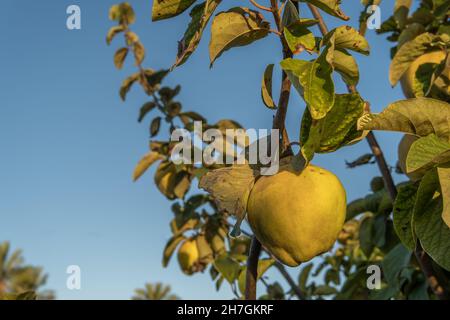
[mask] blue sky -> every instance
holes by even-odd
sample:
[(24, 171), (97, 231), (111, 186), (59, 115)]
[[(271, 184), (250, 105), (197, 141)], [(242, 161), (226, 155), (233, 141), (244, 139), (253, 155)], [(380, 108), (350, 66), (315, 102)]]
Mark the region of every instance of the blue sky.
[[(108, 8), (118, 1), (102, 0), (2, 0), (3, 17), (0, 21), (0, 33), (3, 43), (0, 53), (0, 240), (10, 240), (13, 247), (23, 248), (27, 262), (43, 266), (50, 276), (47, 287), (55, 290), (59, 299), (128, 299), (136, 288), (147, 282), (161, 281), (170, 284), (175, 292), (183, 298), (200, 299), (229, 298), (233, 296), (226, 284), (217, 294), (207, 272), (188, 277), (181, 273), (175, 260), (165, 270), (161, 265), (162, 249), (170, 235), (168, 224), (172, 217), (168, 202), (154, 187), (151, 169), (138, 183), (132, 183), (131, 174), (136, 163), (148, 148), (148, 125), (137, 123), (138, 108), (147, 100), (138, 87), (130, 92), (127, 102), (123, 103), (117, 94), (122, 79), (134, 71), (131, 60), (122, 71), (115, 70), (112, 60), (114, 49), (123, 44), (118, 38), (110, 48), (105, 44), (105, 36), (112, 23), (108, 19)], [(196, 52), (185, 65), (175, 70), (167, 79), (166, 85), (182, 85), (180, 99), (185, 109), (198, 111), (212, 122), (226, 118), (235, 119), (248, 128), (271, 128), (272, 112), (264, 107), (260, 99), (260, 82), (265, 65), (281, 61), (279, 40), (271, 36), (245, 48), (237, 48), (224, 53), (210, 70), (208, 54), (209, 32), (205, 32), (204, 38)], [(189, 20), (188, 13), (171, 20), (154, 23), (150, 22), (151, 0), (139, 1), (130, 1), (137, 13), (137, 22), (134, 27), (147, 49), (146, 65), (157, 69), (170, 66), (174, 61), (177, 44)], [(390, 103), (403, 98), (399, 87), (392, 89), (388, 83), (389, 53), (390, 43), (369, 29), (368, 38), (373, 53), (368, 57), (357, 55), (362, 75), (359, 90), (364, 99), (370, 101), (374, 112), (379, 112)], [(314, 162), (336, 173), (346, 187), (349, 201), (369, 192), (368, 178), (378, 174), (375, 164), (352, 170), (346, 169), (344, 160), (352, 160), (369, 151), (367, 143), (363, 141), (355, 146), (344, 148), (333, 154), (317, 156)], [(287, 120), (290, 136), (296, 137), (304, 104), (297, 94), (292, 94)], [(401, 135), (376, 133), (391, 165), (396, 163), (396, 147)], [(73, 263), (82, 268), (82, 291), (66, 290), (66, 267)], [(82, 12), (82, 30), (70, 31), (66, 28), (66, 8), (72, 4), (80, 5)], [(343, 10), (353, 18), (348, 24), (356, 27), (360, 11), (359, 0), (345, 0)], [(383, 19), (392, 12), (393, 1), (386, 1), (381, 8)], [(250, 4), (243, 0), (231, 0), (221, 8)], [(330, 27), (342, 24), (338, 19), (327, 18)], [(302, 4), (301, 15), (308, 18), (309, 13)], [(291, 269), (295, 278), (299, 270)], [(340, 84), (337, 91), (346, 92)], [(268, 274), (278, 279), (275, 272)]]

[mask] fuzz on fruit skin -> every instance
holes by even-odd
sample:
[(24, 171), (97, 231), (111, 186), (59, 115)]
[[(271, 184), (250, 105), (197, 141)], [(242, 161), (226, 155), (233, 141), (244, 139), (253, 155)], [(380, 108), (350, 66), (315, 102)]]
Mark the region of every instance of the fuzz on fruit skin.
[(330, 250), (343, 226), (346, 214), (346, 193), (339, 179), (332, 173), (317, 166), (309, 165), (298, 174), (290, 164), (281, 167), (278, 174), (271, 176), (264, 176), (258, 179), (250, 194), (247, 209), (249, 223), (258, 240), (280, 261), (289, 266), (297, 266), (301, 263), (309, 260), (320, 254)]

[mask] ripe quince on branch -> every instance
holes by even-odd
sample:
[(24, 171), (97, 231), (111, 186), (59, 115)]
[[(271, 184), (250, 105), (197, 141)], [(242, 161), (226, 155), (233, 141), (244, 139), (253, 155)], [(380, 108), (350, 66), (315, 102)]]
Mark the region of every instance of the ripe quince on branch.
[(201, 178), (199, 186), (209, 192), (217, 202), (219, 209), (234, 215), (238, 219), (234, 230), (239, 230), (239, 226), (247, 211), (250, 226), (255, 236), (270, 253), (281, 262), (289, 266), (296, 266), (317, 256), (331, 249), (337, 238), (343, 226), (346, 214), (346, 193), (339, 179), (332, 173), (316, 166), (303, 164), (299, 167), (297, 162), (291, 157), (281, 158), (278, 173), (270, 176), (260, 176), (255, 168), (248, 165), (236, 165), (211, 171), (206, 174)]
[(289, 266), (296, 266), (330, 250), (343, 226), (346, 213), (346, 193), (340, 181), (332, 172), (310, 164), (299, 173), (295, 171), (290, 163), (280, 168), (280, 172), (272, 176), (264, 176), (257, 180), (250, 194), (248, 205), (248, 220), (253, 231), (258, 239), (278, 260)]

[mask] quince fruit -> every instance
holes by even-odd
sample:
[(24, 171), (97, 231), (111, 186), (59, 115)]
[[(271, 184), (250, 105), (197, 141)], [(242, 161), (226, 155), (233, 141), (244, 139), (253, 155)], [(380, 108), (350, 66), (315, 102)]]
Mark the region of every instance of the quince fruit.
[[(427, 64), (440, 64), (446, 57), (445, 51), (439, 50), (441, 51), (434, 51), (426, 53), (418, 58), (410, 65), (408, 69), (402, 77), (400, 81), (401, 83), (402, 90), (406, 98), (416, 98), (415, 89), (417, 84), (416, 81), (416, 73), (420, 66)], [(431, 79), (431, 73), (430, 76)]]
[(330, 250), (343, 226), (346, 214), (346, 193), (339, 179), (332, 173), (317, 166), (309, 165), (298, 174), (290, 164), (280, 166), (280, 171), (274, 176), (263, 176), (257, 180), (250, 194), (247, 208), (249, 224), (257, 238), (267, 250), (283, 263), (289, 266), (296, 266)]
[(181, 269), (185, 274), (189, 275), (193, 274), (195, 266), (199, 258), (199, 253), (196, 241), (195, 239), (190, 239), (183, 242), (178, 251), (178, 261)]

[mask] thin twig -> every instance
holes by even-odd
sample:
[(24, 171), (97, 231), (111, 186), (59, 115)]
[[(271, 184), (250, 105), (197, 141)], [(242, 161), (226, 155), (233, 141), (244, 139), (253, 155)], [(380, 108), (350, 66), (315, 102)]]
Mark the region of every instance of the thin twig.
[(307, 299), (301, 290), (289, 274), (283, 264), (278, 261), (276, 261), (274, 265), (277, 268), (287, 281), (292, 289), (295, 295), (300, 299)]
[(391, 174), (391, 172), (383, 154), (382, 150), (378, 143), (377, 139), (372, 131), (367, 134), (366, 139), (376, 160), (377, 164), (382, 175), (383, 179), (385, 185), (392, 202), (394, 202), (397, 195), (397, 190)]
[[(305, 299), (305, 294), (301, 291), (300, 287), (296, 284), (294, 280), (291, 276), (286, 270), (282, 263), (281, 263), (275, 259), (273, 255), (263, 246), (262, 247), (262, 251), (265, 251), (271, 258), (275, 260), (274, 266), (279, 270), (281, 274), (285, 279), (287, 281), (291, 288), (293, 293), (299, 298), (297, 299)], [(246, 231), (241, 229), (242, 234), (243, 234), (248, 237), (253, 237), (250, 233)], [(227, 222), (227, 224), (231, 227), (232, 227), (231, 223)]]
[(279, 36), (283, 35), (278, 31), (273, 29), (272, 29), (269, 30), (269, 31)]
[[(397, 190), (390, 171), (381, 148), (378, 143), (375, 136), (371, 130), (367, 135), (366, 139), (375, 157), (386, 187), (392, 201), (394, 202), (397, 195)], [(447, 299), (449, 295), (444, 288), (439, 283), (437, 276), (436, 276), (431, 263), (431, 258), (424, 252), (419, 243), (418, 243), (414, 253), (422, 271), (426, 277), (430, 287), (438, 299)], [(320, 13), (316, 7), (308, 3), (308, 5), (315, 19), (319, 21), (319, 27), (323, 35), (328, 33), (326, 25)], [(349, 86), (348, 89), (350, 93), (357, 93), (357, 90), (355, 86)], [(364, 36), (366, 28), (360, 26), (360, 34)], [(366, 22), (361, 21), (361, 25)]]
[(268, 7), (258, 4), (255, 0), (249, 0), (254, 6), (260, 9), (265, 11), (272, 12), (272, 9)]
[(328, 29), (318, 9), (313, 5), (309, 3), (308, 2), (308, 6), (315, 19), (318, 20), (318, 25), (322, 35), (326, 35), (328, 33)]
[(448, 293), (440, 284), (439, 280), (434, 271), (431, 258), (429, 256), (423, 249), (418, 241), (414, 254), (421, 268), (427, 279), (429, 285), (432, 291), (436, 296), (440, 300), (447, 300), (450, 298)]
[(257, 279), (258, 275), (257, 270), (259, 258), (261, 251), (261, 244), (255, 236), (252, 238), (249, 255), (247, 262), (246, 284), (245, 297), (246, 300), (256, 300), (256, 289)]

